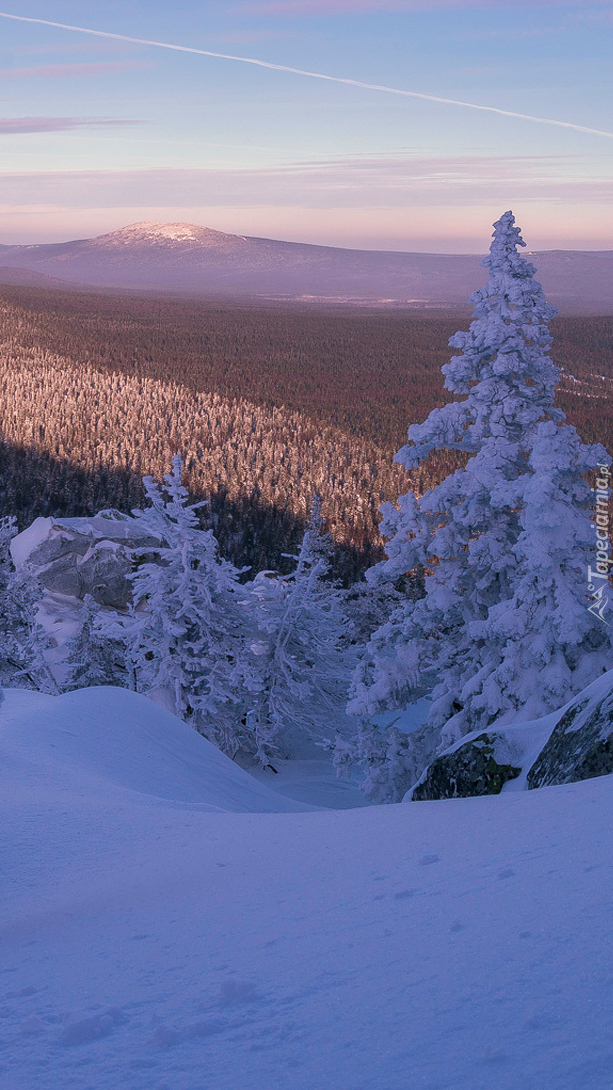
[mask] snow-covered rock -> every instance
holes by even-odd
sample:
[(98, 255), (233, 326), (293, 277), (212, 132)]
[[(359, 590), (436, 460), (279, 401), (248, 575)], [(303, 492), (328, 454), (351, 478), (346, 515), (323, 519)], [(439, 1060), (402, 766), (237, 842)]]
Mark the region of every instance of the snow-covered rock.
[(467, 797), (530, 789), (573, 782), (613, 773), (613, 669), (597, 679), (562, 708), (539, 720), (491, 728), (486, 732), (475, 731), (461, 739), (434, 760), (404, 798), (415, 801)]
[(418, 784), (412, 789), (411, 798), (416, 801), (499, 794), (506, 782), (519, 776), (521, 772), (521, 766), (512, 763), (514, 755), (505, 735), (489, 731), (462, 743), (450, 753), (439, 756), (428, 768)]
[(125, 608), (131, 599), (131, 584), (126, 577), (131, 569), (130, 550), (154, 545), (157, 541), (149, 534), (144, 533), (142, 525), (134, 518), (112, 509), (90, 517), (59, 518), (39, 517), (11, 542), (11, 552), (17, 569), (27, 564), (39, 578), (43, 587), (50, 592), (82, 599), (89, 593), (98, 603), (118, 609)]
[(546, 744), (527, 774), (527, 788), (536, 788), (549, 785), (568, 783), (613, 773), (613, 671), (609, 671), (581, 693), (563, 709)]

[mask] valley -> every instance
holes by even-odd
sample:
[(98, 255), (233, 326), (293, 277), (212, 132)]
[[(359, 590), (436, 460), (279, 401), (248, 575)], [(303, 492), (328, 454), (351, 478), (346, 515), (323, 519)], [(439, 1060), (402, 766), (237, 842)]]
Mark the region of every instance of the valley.
[[(467, 324), (468, 313), (330, 309), (296, 304), (246, 305), (157, 296), (51, 290), (13, 285), (0, 288), (1, 385), (4, 400), (1, 511), (16, 514), (22, 527), (38, 515), (86, 515), (108, 506), (128, 511), (142, 502), (142, 475), (162, 476), (175, 452), (184, 453), (188, 486), (193, 497), (210, 499), (210, 515), (224, 554), (255, 569), (284, 567), (283, 554), (295, 550), (313, 492), (322, 494), (324, 516), (337, 544), (337, 573), (350, 582), (381, 554), (378, 506), (405, 490), (409, 475), (392, 458), (406, 439), (406, 430), (448, 399), (439, 368), (450, 358), (449, 336)], [(564, 370), (558, 400), (585, 440), (612, 444), (613, 317), (556, 318), (552, 357)], [(414, 488), (421, 491), (456, 464), (453, 452), (442, 452), (410, 476)]]

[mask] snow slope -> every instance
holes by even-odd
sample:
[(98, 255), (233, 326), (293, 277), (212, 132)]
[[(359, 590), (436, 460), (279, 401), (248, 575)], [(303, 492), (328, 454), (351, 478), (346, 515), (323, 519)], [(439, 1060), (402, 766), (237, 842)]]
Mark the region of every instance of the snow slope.
[[(159, 732), (145, 741), (145, 705), (131, 694), (103, 690), (57, 698), (12, 693), (0, 708), (0, 757), (3, 891), (0, 990), (0, 1085), (6, 1090), (487, 1090), (610, 1090), (613, 1055), (611, 932), (613, 777), (495, 797), (303, 813), (228, 812), (230, 793), (243, 811), (256, 810), (253, 781), (220, 758), (214, 778), (212, 763), (202, 762), (200, 796), (185, 753), (184, 774), (180, 773), (174, 741), (167, 742), (168, 786), (135, 763), (126, 737), (134, 728), (143, 758), (161, 750)], [(104, 738), (125, 752), (112, 761)]]
[(28, 784), (44, 784), (44, 792), (67, 791), (78, 795), (85, 790), (101, 800), (126, 797), (135, 805), (134, 794), (146, 796), (142, 802), (169, 801), (175, 804), (189, 804), (211, 810), (252, 811), (304, 810), (310, 807), (283, 801), (232, 762), (213, 745), (166, 710), (139, 694), (111, 686), (66, 693), (58, 697), (16, 690), (6, 690), (0, 710), (0, 752), (5, 774), (15, 769), (14, 783), (18, 792)]

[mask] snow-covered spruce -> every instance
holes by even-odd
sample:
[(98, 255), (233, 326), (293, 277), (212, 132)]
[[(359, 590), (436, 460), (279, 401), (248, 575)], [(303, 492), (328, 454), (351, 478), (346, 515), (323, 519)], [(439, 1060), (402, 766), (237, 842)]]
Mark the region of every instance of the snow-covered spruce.
[(111, 685), (130, 688), (126, 663), (125, 642), (122, 631), (117, 624), (105, 624), (100, 605), (91, 595), (86, 594), (79, 614), (77, 631), (67, 645), (66, 672), (62, 688), (65, 692), (83, 688)]
[[(588, 612), (587, 570), (593, 551), (591, 496), (585, 472), (611, 460), (600, 445), (586, 446), (553, 403), (559, 371), (547, 354), (552, 340), (546, 324), (557, 312), (547, 304), (533, 266), (517, 253), (524, 243), (509, 211), (497, 222), (488, 258), (489, 282), (471, 297), (476, 309), (469, 331), (456, 333), (449, 343), (463, 352), (443, 368), (446, 388), (463, 399), (434, 410), (423, 424), (409, 427), (409, 442), (395, 458), (411, 470), (436, 450), (447, 449), (468, 454), (467, 464), (420, 497), (410, 492), (383, 508), (382, 533), (388, 537), (388, 559), (368, 573), (373, 580), (392, 580), (422, 564), (427, 569), (424, 598), (406, 601), (371, 639), (354, 678), (350, 711), (364, 719), (360, 735), (361, 763), (367, 770), (367, 789), (393, 800), (400, 796), (433, 756), (467, 733), (494, 723), (541, 716), (564, 703), (611, 665), (611, 630)], [(367, 716), (413, 701), (426, 685), (432, 689), (432, 708), (425, 726), (402, 743), (380, 738)]]
[(11, 557), (10, 544), (17, 532), (16, 520), (12, 517), (0, 518), (0, 682), (50, 693), (57, 693), (57, 685), (43, 654), (49, 646), (49, 639), (38, 620), (38, 608), (42, 595), (41, 587), (33, 571), (25, 566), (17, 572)]
[(247, 719), (256, 739), (258, 759), (264, 764), (276, 753), (289, 758), (333, 737), (348, 724), (345, 714), (352, 655), (343, 645), (347, 622), (344, 612), (342, 594), (328, 581), (332, 543), (323, 530), (319, 499), (314, 497), (309, 523), (296, 559), (296, 568), (290, 576), (281, 578), (267, 572), (259, 573), (251, 586), (258, 631), (250, 646), (252, 657), (250, 686), (254, 692)]
[(128, 655), (134, 669), (138, 691), (154, 697), (231, 756), (254, 748), (250, 729), (246, 722), (244, 646), (246, 593), (238, 582), (240, 571), (217, 555), (217, 543), (211, 531), (198, 528), (197, 504), (189, 504), (188, 492), (181, 483), (182, 461), (176, 456), (161, 488), (150, 476), (143, 479), (150, 507), (133, 513), (161, 544), (147, 549), (147, 557), (131, 577), (136, 608), (127, 629)]

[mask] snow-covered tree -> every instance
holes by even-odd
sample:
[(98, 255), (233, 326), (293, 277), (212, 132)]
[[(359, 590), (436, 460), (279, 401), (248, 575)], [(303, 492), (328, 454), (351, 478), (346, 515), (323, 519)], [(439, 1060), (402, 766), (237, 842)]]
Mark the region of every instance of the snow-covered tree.
[(116, 623), (112, 634), (104, 625), (100, 606), (89, 593), (84, 599), (79, 616), (77, 630), (67, 645), (66, 665), (67, 669), (62, 688), (67, 691), (82, 688), (109, 685), (127, 686), (127, 678), (125, 646)]
[(0, 523), (0, 623), (1, 627), (0, 636), (0, 674), (2, 682), (6, 683), (14, 674), (19, 667), (15, 661), (16, 648), (12, 631), (12, 603), (9, 589), (11, 585), (14, 571), (10, 551), (10, 542), (17, 532), (15, 518), (1, 518)]
[(16, 520), (12, 517), (0, 518), (0, 679), (6, 684), (53, 693), (57, 692), (57, 685), (43, 653), (50, 647), (50, 641), (38, 619), (38, 610), (42, 594), (41, 588), (34, 574), (25, 566), (17, 572), (11, 557), (10, 544), (17, 531)]
[(555, 315), (534, 275), (536, 269), (517, 252), (525, 245), (509, 211), (496, 223), (490, 254), (483, 263), (489, 270), (489, 283), (470, 298), (476, 309), (468, 332), (455, 333), (449, 344), (463, 352), (443, 368), (446, 389), (462, 398), (432, 412), (423, 424), (409, 427), (409, 442), (395, 458), (411, 470), (424, 462), (431, 452), (446, 449), (467, 454), (466, 464), (420, 497), (410, 492), (383, 508), (382, 533), (389, 538), (386, 560), (369, 574), (372, 580), (392, 579), (423, 564), (426, 571), (424, 598), (406, 601), (372, 637), (354, 679), (350, 712), (363, 717), (413, 701), (429, 687), (433, 703), (427, 725), (407, 740), (398, 775), (404, 787), (435, 752), (471, 730), (484, 728), (500, 717), (505, 721), (542, 715), (563, 704), (610, 665), (611, 646), (609, 629), (588, 612), (587, 572), (595, 545), (587, 471), (611, 461), (601, 446), (585, 446), (553, 402), (559, 371), (548, 355), (551, 339), (547, 324)]
[(343, 644), (347, 625), (341, 593), (329, 581), (331, 543), (328, 535), (324, 533), (319, 498), (314, 497), (310, 517), (296, 561), (295, 572), (284, 578), (270, 578), (270, 573), (260, 573), (254, 581), (252, 593), (257, 603), (256, 617), (259, 630), (251, 645), (253, 660), (251, 685), (254, 693), (247, 718), (257, 741), (257, 756), (265, 765), (276, 752), (285, 757), (303, 753), (322, 741), (330, 740), (345, 722), (345, 708), (351, 671), (351, 654)]
[(247, 745), (242, 668), (245, 616), (245, 594), (238, 581), (239, 569), (217, 556), (217, 544), (211, 530), (200, 530), (196, 510), (199, 504), (189, 504), (188, 492), (181, 483), (182, 461), (176, 456), (162, 488), (149, 476), (143, 480), (150, 507), (134, 513), (148, 533), (159, 540), (159, 547), (147, 547), (147, 556), (131, 577), (136, 608), (127, 629), (128, 657), (134, 667), (138, 690), (161, 701), (232, 757)]

